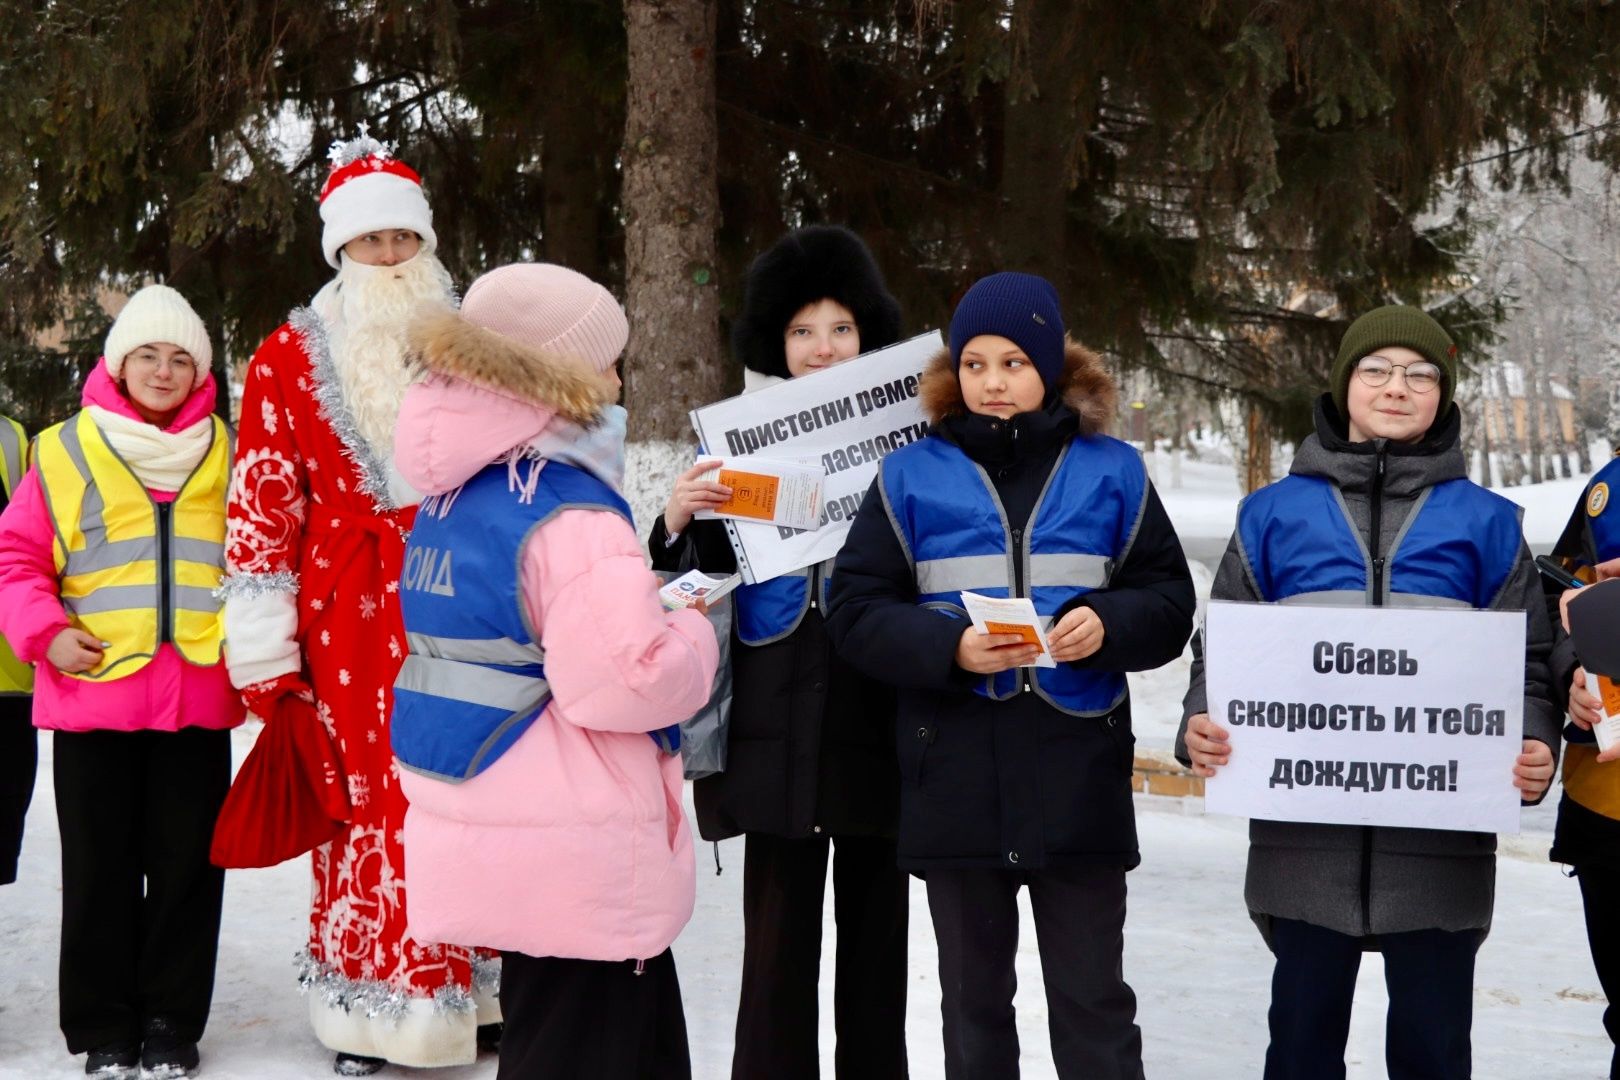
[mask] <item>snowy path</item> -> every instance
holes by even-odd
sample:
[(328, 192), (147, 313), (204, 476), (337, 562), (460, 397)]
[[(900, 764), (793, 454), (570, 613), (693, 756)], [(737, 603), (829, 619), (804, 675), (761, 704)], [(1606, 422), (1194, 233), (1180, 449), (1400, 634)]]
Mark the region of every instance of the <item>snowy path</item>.
[[(1148, 1072), (1161, 1079), (1256, 1077), (1264, 1046), (1269, 959), (1242, 906), (1243, 823), (1201, 816), (1199, 802), (1143, 797), (1138, 804), (1144, 864), (1132, 875), (1126, 970), (1139, 996)], [(1545, 861), (1546, 835), (1530, 834), (1511, 843), (1523, 855), (1500, 860), (1496, 925), (1480, 956), (1475, 1025), (1477, 1078), (1558, 1080), (1598, 1076), (1608, 1051), (1600, 1028), (1601, 995), (1586, 951), (1576, 886)], [(292, 957), (303, 941), (307, 864), (299, 859), (278, 868), (229, 874), (214, 1015), (203, 1046), (204, 1076), (218, 1080), (284, 1080), (330, 1076), (330, 1058), (312, 1038), (294, 981)], [(0, 889), (0, 1079), (29, 1080), (82, 1076), (82, 1058), (68, 1058), (56, 1026), (56, 952), (60, 896), (49, 737), (43, 738), (40, 781), (29, 820), (20, 883)], [(677, 947), (697, 1079), (727, 1076), (740, 962), (741, 843), (722, 844), (723, 875), (715, 877), (710, 848), (700, 849), (698, 911)], [(933, 942), (922, 887), (912, 888), (911, 987), (908, 1036), (914, 1079), (943, 1076)], [(1026, 905), (1019, 959), (1019, 1024), (1024, 1046), (1024, 1077), (1051, 1078), (1038, 960)], [(1370, 956), (1363, 970), (1349, 1056), (1354, 1078), (1381, 1077), (1383, 995), (1378, 958)], [(822, 980), (823, 1075), (832, 1077), (831, 967)], [(475, 1066), (420, 1075), (446, 1080), (494, 1077), (493, 1057)], [(251, 736), (239, 731), (235, 749), (240, 761)], [(833, 953), (830, 907), (823, 955)]]

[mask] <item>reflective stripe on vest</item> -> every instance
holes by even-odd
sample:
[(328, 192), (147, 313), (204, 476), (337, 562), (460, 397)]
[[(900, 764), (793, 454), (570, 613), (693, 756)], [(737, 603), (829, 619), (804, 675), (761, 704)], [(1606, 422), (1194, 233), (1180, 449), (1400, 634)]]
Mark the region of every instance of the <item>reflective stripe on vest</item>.
[[(1129, 445), (1104, 436), (1076, 437), (1061, 451), (1018, 542), (1014, 541), (993, 483), (985, 471), (954, 446), (936, 435), (886, 456), (880, 471), (880, 490), (887, 513), (913, 564), (920, 605), (965, 620), (960, 593), (970, 591), (994, 597), (1011, 597), (1020, 578), (1043, 623), (1049, 625), (1058, 610), (1078, 596), (1105, 587), (1133, 541), (1146, 505), (1148, 485), (1140, 455)], [(1054, 707), (1077, 716), (1097, 716), (1113, 711), (1126, 696), (1123, 674), (1059, 667), (1029, 669), (1033, 690)], [(999, 701), (1016, 695), (1027, 675), (1012, 670), (978, 681), (975, 692)]]
[[(1323, 477), (1290, 476), (1251, 494), (1239, 507), (1237, 535), (1242, 556), (1263, 599), (1270, 602), (1340, 606), (1371, 606), (1371, 556), (1338, 487)], [(1490, 609), (1514, 570), (1522, 542), (1517, 505), (1462, 478), (1437, 483), (1419, 496), (1393, 542), (1382, 604), (1393, 607)]]
[(96, 668), (71, 676), (90, 681), (120, 678), (142, 669), (166, 640), (190, 663), (209, 667), (219, 662), (223, 638), (221, 603), (214, 595), (223, 574), (226, 500), (231, 461), (231, 436), (224, 422), (214, 416), (207, 450), (170, 504), (156, 504), (138, 478), (110, 446), (86, 411), (40, 435), (36, 457), (41, 485), (56, 536), (55, 559), (63, 608), (77, 626), (109, 644)]
[[(390, 734), (392, 747), (401, 767), (451, 784), (476, 776), (500, 758), (544, 711), (551, 698), (542, 651), (529, 625), (516, 570), (529, 534), (565, 509), (610, 511), (631, 520), (629, 506), (608, 485), (569, 465), (547, 461), (530, 500), (510, 482), (507, 464), (489, 465), (455, 493), (424, 500), (408, 543), (400, 597), (409, 651), (395, 682)], [(660, 744), (667, 749), (678, 736), (666, 736)]]
[(737, 638), (743, 644), (756, 647), (773, 643), (789, 636), (797, 629), (811, 606), (812, 582), (819, 602), (824, 610), (835, 559), (829, 559), (819, 564), (794, 570), (761, 583), (740, 585), (734, 592)]
[(0, 486), (8, 500), (12, 495), (25, 470), (25, 456), (26, 438), (23, 428), (16, 421), (0, 416)]
[[(0, 417), (0, 488), (9, 502), (24, 472), (26, 437), (22, 426), (6, 417)], [(20, 661), (4, 639), (0, 637), (0, 696), (11, 696), (30, 693), (33, 687), (34, 675), (32, 666)]]

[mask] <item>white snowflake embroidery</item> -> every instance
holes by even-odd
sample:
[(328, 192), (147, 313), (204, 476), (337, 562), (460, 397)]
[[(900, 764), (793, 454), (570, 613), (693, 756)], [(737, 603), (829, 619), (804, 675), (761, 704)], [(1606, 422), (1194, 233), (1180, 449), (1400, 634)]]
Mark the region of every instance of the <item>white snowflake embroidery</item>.
[(367, 742), (370, 744), (375, 744), (378, 739), (378, 732), (374, 730), (368, 730), (366, 734)]
[(290, 332), (284, 329), (278, 333), (278, 342), (282, 344), (287, 344), (290, 340)]
[(306, 462), (304, 463), (306, 470), (312, 473), (318, 471), (319, 465), (319, 459), (315, 458), (311, 458)]
[(352, 678), (350, 672), (345, 668), (341, 668), (338, 673), (338, 680), (341, 686), (346, 686), (350, 685)]
[(400, 659), (402, 656), (402, 650), (397, 637), (390, 636), (388, 648), (389, 647), (390, 656), (395, 659)]
[(324, 646), (330, 646), (330, 631), (323, 629), (320, 634), (320, 643)]
[(396, 581), (390, 581), (385, 584), (385, 591), (390, 594), (398, 593), (399, 583)]
[(237, 573), (273, 572), (286, 569), (287, 551), (294, 546), (303, 521), (305, 501), (294, 466), (281, 453), (256, 447), (243, 453), (233, 468), (227, 541), (230, 568)]
[(369, 620), (375, 618), (377, 611), (377, 602), (370, 594), (363, 594), (359, 600), (359, 611), (360, 617), (364, 620)]
[(310, 381), (307, 375), (301, 374), (296, 378), (296, 385), (300, 392), (307, 394), (313, 392), (313, 385)]
[(314, 611), (319, 612), (324, 610), (325, 602), (319, 598), (314, 598), (309, 601), (310, 608)]
[(323, 701), (318, 701), (316, 705), (317, 716), (331, 737), (336, 738), (337, 736), (334, 717), (330, 707)]
[(351, 773), (348, 777), (349, 792), (351, 804), (357, 809), (365, 806), (369, 801), (370, 794), (369, 781), (363, 774)]
[(317, 567), (324, 570), (330, 568), (331, 564), (330, 560), (323, 557), (319, 557), (315, 559)]
[(339, 491), (346, 494), (348, 490), (347, 482), (340, 476), (336, 481), (336, 485)]
[(277, 434), (279, 423), (274, 404), (268, 399), (261, 399), (260, 406), (261, 421), (267, 433), (273, 436)]

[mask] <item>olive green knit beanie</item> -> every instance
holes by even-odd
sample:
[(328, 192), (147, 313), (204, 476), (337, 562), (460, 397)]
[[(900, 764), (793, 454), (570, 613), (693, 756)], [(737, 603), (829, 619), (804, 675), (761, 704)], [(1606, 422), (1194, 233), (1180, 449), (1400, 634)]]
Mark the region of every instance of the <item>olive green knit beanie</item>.
[(1345, 332), (1332, 371), (1330, 386), (1334, 401), (1342, 417), (1348, 418), (1347, 390), (1354, 366), (1359, 360), (1384, 347), (1399, 346), (1414, 350), (1440, 367), (1443, 374), (1436, 420), (1444, 418), (1451, 403), (1456, 381), (1456, 347), (1450, 335), (1430, 316), (1419, 308), (1402, 305), (1387, 305), (1368, 312), (1357, 318)]

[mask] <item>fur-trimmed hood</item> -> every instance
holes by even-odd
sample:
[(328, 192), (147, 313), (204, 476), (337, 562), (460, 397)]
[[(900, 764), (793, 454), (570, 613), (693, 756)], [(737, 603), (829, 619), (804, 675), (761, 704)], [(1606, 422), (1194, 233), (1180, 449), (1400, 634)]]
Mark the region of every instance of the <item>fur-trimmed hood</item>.
[(452, 311), (440, 311), (418, 319), (409, 330), (409, 345), (413, 361), (428, 372), (466, 381), (493, 392), (530, 405), (542, 407), (583, 425), (595, 422), (605, 407), (618, 399), (617, 386), (582, 358), (540, 350), (489, 330)]
[(394, 461), (402, 477), (424, 496), (451, 490), (512, 449), (534, 443), (559, 415), (584, 426), (597, 422), (618, 394), (611, 380), (581, 359), (534, 349), (481, 327), (453, 313), (436, 313), (413, 324), (410, 335), (412, 359), (427, 377), (407, 391), (396, 427)]
[(862, 353), (896, 343), (901, 337), (900, 305), (887, 289), (882, 273), (865, 244), (852, 232), (842, 227), (817, 225), (792, 230), (754, 260), (747, 273), (744, 302), (732, 328), (733, 352), (747, 369), (765, 375), (788, 377), (783, 334), (791, 317), (805, 306), (830, 297), (850, 310), (859, 332)]
[[(1063, 371), (1057, 388), (1063, 403), (1079, 417), (1080, 434), (1088, 436), (1107, 432), (1115, 415), (1118, 397), (1117, 388), (1100, 355), (1070, 338), (1065, 338)], [(919, 383), (919, 398), (930, 424), (936, 425), (945, 417), (967, 413), (955, 364), (949, 348), (943, 348), (929, 360)]]

